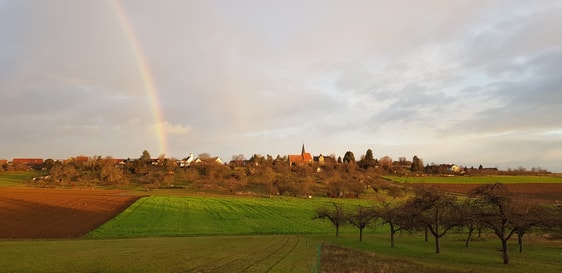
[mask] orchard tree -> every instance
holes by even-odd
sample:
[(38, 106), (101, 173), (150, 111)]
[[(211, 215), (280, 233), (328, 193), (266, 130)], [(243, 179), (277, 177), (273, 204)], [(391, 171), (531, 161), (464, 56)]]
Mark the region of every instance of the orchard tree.
[(359, 205), (356, 210), (351, 212), (347, 214), (347, 218), (349, 222), (349, 223), (358, 228), (360, 233), (359, 236), (359, 242), (362, 242), (363, 236), (363, 229), (369, 225), (376, 217), (377, 216), (374, 212), (372, 208), (370, 208)]
[(393, 247), (395, 246), (395, 233), (399, 231), (408, 226), (409, 216), (404, 205), (396, 202), (389, 203), (391, 202), (382, 201), (380, 207), (374, 208), (374, 213), (378, 218), (382, 220), (383, 224), (388, 224), (390, 228), (390, 246)]
[(487, 184), (477, 187), (471, 192), (471, 196), (475, 198), (476, 211), (480, 224), (492, 230), (496, 236), (501, 241), (503, 264), (509, 264), (508, 241), (517, 230), (517, 221), (520, 216), (516, 204), (512, 199), (508, 197), (508, 193), (506, 188), (503, 184), (498, 183), (494, 184)]
[(514, 205), (514, 218), (515, 233), (517, 236), (519, 248), (519, 252), (522, 253), (523, 251), (523, 238), (526, 233), (531, 229), (535, 227), (547, 227), (550, 220), (552, 210), (550, 208), (546, 207), (533, 203), (527, 201), (517, 200)]
[(321, 207), (316, 210), (316, 215), (312, 219), (328, 219), (334, 226), (336, 230), (335, 236), (339, 236), (339, 228), (346, 223), (347, 218), (344, 209), (342, 205), (334, 202), (333, 204), (333, 208)]
[(468, 198), (463, 201), (458, 208), (459, 208), (459, 214), (462, 215), (463, 220), (462, 223), (464, 227), (468, 228), (468, 234), (467, 238), (465, 242), (465, 247), (468, 247), (474, 232), (477, 228), (480, 232), (483, 229), (479, 221), (478, 214), (478, 209), (474, 199)]
[(435, 250), (437, 254), (440, 253), (441, 247), (440, 240), (451, 228), (462, 225), (462, 215), (460, 215), (456, 198), (452, 195), (440, 191), (434, 187), (426, 188), (419, 187), (416, 191), (415, 196), (410, 200), (408, 205), (406, 205), (405, 210), (412, 212), (412, 218), (414, 218), (419, 225), (426, 227), (431, 233), (435, 240)]

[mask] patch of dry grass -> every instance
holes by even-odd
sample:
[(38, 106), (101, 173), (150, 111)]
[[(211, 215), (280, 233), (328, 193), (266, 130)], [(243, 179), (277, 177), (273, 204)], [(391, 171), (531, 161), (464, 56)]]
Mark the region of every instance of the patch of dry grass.
[(327, 244), (323, 244), (321, 255), (321, 265), (320, 272), (325, 273), (335, 273), (352, 272), (361, 273), (365, 272), (384, 273), (407, 273), (440, 272), (446, 273), (449, 272), (460, 272), (457, 270), (450, 270), (443, 268), (435, 268), (425, 265), (394, 257), (356, 250)]

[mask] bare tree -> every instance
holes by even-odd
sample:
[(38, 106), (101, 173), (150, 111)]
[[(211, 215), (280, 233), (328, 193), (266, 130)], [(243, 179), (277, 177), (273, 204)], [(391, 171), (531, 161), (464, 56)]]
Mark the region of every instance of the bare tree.
[(404, 208), (404, 204), (400, 204), (395, 202), (391, 203), (382, 200), (381, 207), (374, 208), (374, 214), (383, 221), (383, 224), (388, 224), (390, 228), (390, 243), (391, 247), (395, 247), (395, 233), (399, 231), (404, 227), (407, 226), (408, 216)]
[(436, 253), (440, 253), (441, 249), (440, 240), (451, 228), (462, 225), (462, 217), (458, 211), (458, 206), (456, 198), (453, 196), (440, 191), (433, 187), (429, 188), (417, 188), (415, 197), (410, 200), (404, 209), (412, 213), (412, 217), (418, 225), (426, 227), (428, 229), (435, 239), (435, 249)]
[(391, 157), (387, 156), (382, 156), (378, 161), (378, 165), (385, 170), (389, 172), (392, 167), (393, 161)]
[(376, 218), (376, 214), (374, 213), (372, 208), (362, 207), (364, 206), (359, 205), (355, 211), (348, 213), (347, 218), (348, 220), (351, 224), (359, 229), (360, 233), (359, 241), (361, 242), (363, 237), (363, 229), (367, 226)]
[(333, 209), (325, 207), (319, 208), (316, 211), (316, 215), (312, 218), (315, 219), (327, 219), (335, 226), (336, 230), (335, 236), (339, 236), (339, 229), (341, 225), (344, 225), (347, 219), (342, 205), (334, 202), (335, 203), (332, 203), (334, 208)]
[(550, 216), (552, 216), (550, 208), (540, 206), (537, 204), (521, 200), (517, 200), (514, 205), (514, 213), (513, 211), (515, 232), (517, 236), (519, 248), (519, 252), (522, 253), (523, 251), (523, 237), (528, 231), (534, 227), (546, 227), (548, 224)]
[(467, 199), (459, 205), (459, 214), (462, 215), (463, 221), (463, 226), (468, 228), (468, 234), (467, 238), (465, 242), (465, 247), (468, 247), (471, 240), (473, 234), (476, 229), (481, 230), (482, 228), (479, 222), (476, 203), (475, 204), (473, 199)]
[(509, 264), (508, 241), (517, 230), (515, 221), (518, 216), (516, 214), (515, 202), (507, 196), (507, 191), (504, 185), (497, 183), (495, 184), (486, 184), (474, 189), (471, 193), (472, 196), (478, 198), (474, 201), (477, 209), (477, 217), (482, 225), (493, 230), (495, 235), (501, 241), (503, 264)]

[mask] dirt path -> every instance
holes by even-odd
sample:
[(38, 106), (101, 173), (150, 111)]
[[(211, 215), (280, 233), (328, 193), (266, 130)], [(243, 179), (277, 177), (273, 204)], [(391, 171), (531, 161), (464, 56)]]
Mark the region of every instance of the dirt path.
[(35, 188), (15, 187), (13, 188), (0, 188), (0, 238), (65, 238), (80, 237), (114, 217), (136, 201), (141, 196), (128, 195), (125, 191), (70, 189), (55, 189)]

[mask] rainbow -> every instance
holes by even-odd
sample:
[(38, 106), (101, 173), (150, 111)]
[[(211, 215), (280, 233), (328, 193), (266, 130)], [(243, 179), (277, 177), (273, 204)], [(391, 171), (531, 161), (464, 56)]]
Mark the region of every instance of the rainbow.
[(154, 127), (159, 149), (161, 154), (167, 154), (168, 149), (167, 144), (166, 132), (164, 127), (166, 123), (164, 119), (155, 83), (150, 69), (144, 53), (130, 20), (119, 0), (110, 0), (129, 42), (137, 64), (150, 105), (150, 107), (154, 123)]

